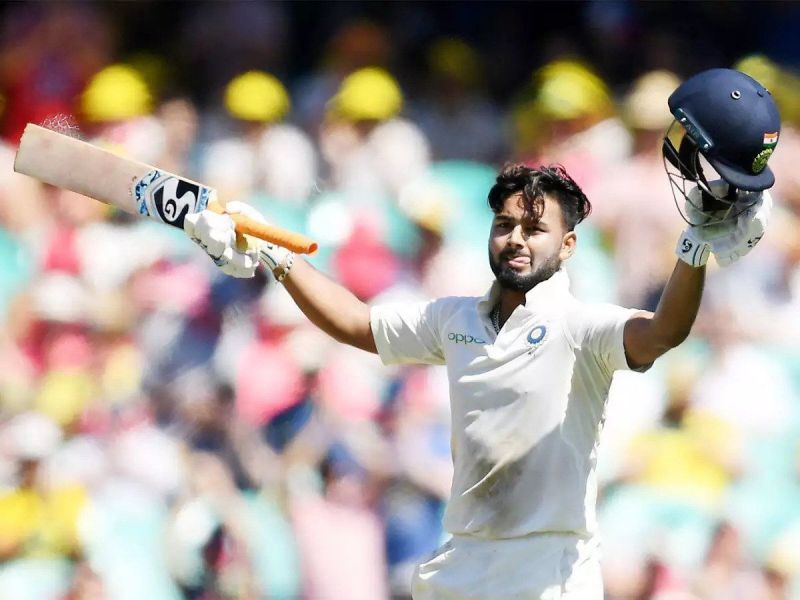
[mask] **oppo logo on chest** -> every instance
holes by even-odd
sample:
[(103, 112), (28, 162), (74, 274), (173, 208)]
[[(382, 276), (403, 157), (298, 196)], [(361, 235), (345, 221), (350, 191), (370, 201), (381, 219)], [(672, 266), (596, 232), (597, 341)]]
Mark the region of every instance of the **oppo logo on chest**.
[(478, 338), (468, 334), (460, 333), (448, 333), (448, 340), (449, 340), (458, 344), (463, 344), (467, 345), (472, 344), (476, 344), (483, 345), (487, 343), (485, 340)]
[[(530, 329), (526, 335), (525, 340), (531, 352), (537, 349), (545, 341), (547, 334), (547, 329), (546, 325), (537, 325)], [(467, 345), (474, 344), (483, 345), (487, 344), (486, 340), (474, 336), (469, 334), (463, 333), (449, 332), (447, 338), (448, 340), (457, 344), (462, 344)]]

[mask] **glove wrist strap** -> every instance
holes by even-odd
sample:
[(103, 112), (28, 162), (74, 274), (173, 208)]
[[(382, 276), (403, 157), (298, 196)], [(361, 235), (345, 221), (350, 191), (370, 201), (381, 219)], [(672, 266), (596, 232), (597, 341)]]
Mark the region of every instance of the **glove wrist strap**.
[(288, 274), (294, 262), (294, 253), (283, 250), (278, 257), (273, 251), (275, 247), (264, 244), (259, 249), (259, 260), (264, 266), (270, 270), (277, 281), (282, 282)]
[(675, 251), (676, 256), (681, 260), (693, 267), (698, 268), (706, 265), (711, 251), (711, 246), (706, 242), (700, 240), (693, 229), (693, 227), (688, 227), (679, 238)]
[(295, 256), (294, 252), (289, 252), (275, 269), (271, 270), (274, 276), (278, 282), (283, 282), (283, 281), (289, 273), (293, 265)]

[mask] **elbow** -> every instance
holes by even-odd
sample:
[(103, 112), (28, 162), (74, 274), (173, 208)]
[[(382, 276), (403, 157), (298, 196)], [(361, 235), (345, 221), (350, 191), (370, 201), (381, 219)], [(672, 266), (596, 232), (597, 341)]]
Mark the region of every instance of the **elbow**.
[(626, 325), (625, 336), (626, 353), (629, 360), (629, 364), (646, 365), (652, 364), (658, 358), (685, 341), (689, 336), (691, 325), (681, 326), (676, 327), (674, 323), (665, 323), (661, 320), (652, 316), (645, 315), (630, 319)]
[(672, 349), (680, 345), (689, 337), (694, 319), (690, 321), (682, 319), (680, 320), (673, 319), (669, 320), (661, 318), (656, 314), (652, 320), (650, 329), (651, 335), (652, 345), (660, 348), (664, 352)]
[(672, 331), (663, 335), (659, 340), (658, 345), (666, 352), (682, 344), (688, 337), (690, 333), (689, 328), (684, 330)]
[(651, 365), (659, 358), (674, 348), (678, 346), (685, 340), (687, 336), (674, 335), (661, 338), (651, 339), (649, 343), (639, 348), (638, 352), (626, 351), (626, 356), (630, 367), (635, 368), (646, 365)]
[(362, 303), (350, 316), (342, 326), (331, 333), (332, 337), (339, 342), (373, 353), (377, 353), (377, 350), (372, 332), (370, 317), (370, 309), (368, 305)]

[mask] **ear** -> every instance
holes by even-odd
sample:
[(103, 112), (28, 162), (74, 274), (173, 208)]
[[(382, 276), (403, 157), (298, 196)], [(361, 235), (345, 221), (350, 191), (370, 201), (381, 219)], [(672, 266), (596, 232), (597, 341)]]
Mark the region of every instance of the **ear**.
[(570, 258), (573, 254), (575, 250), (577, 242), (577, 237), (575, 231), (570, 231), (563, 236), (559, 256), (560, 260), (564, 261)]

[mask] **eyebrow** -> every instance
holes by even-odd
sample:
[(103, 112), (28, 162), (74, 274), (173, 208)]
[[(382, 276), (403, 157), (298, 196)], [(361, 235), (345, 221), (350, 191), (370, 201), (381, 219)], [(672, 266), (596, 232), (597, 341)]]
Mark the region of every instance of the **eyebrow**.
[(544, 230), (549, 230), (549, 226), (541, 219), (534, 221), (531, 219), (527, 219), (523, 217), (523, 219), (519, 219), (507, 213), (496, 213), (494, 219), (496, 221), (519, 222), (525, 224), (526, 221), (529, 225), (540, 228)]

